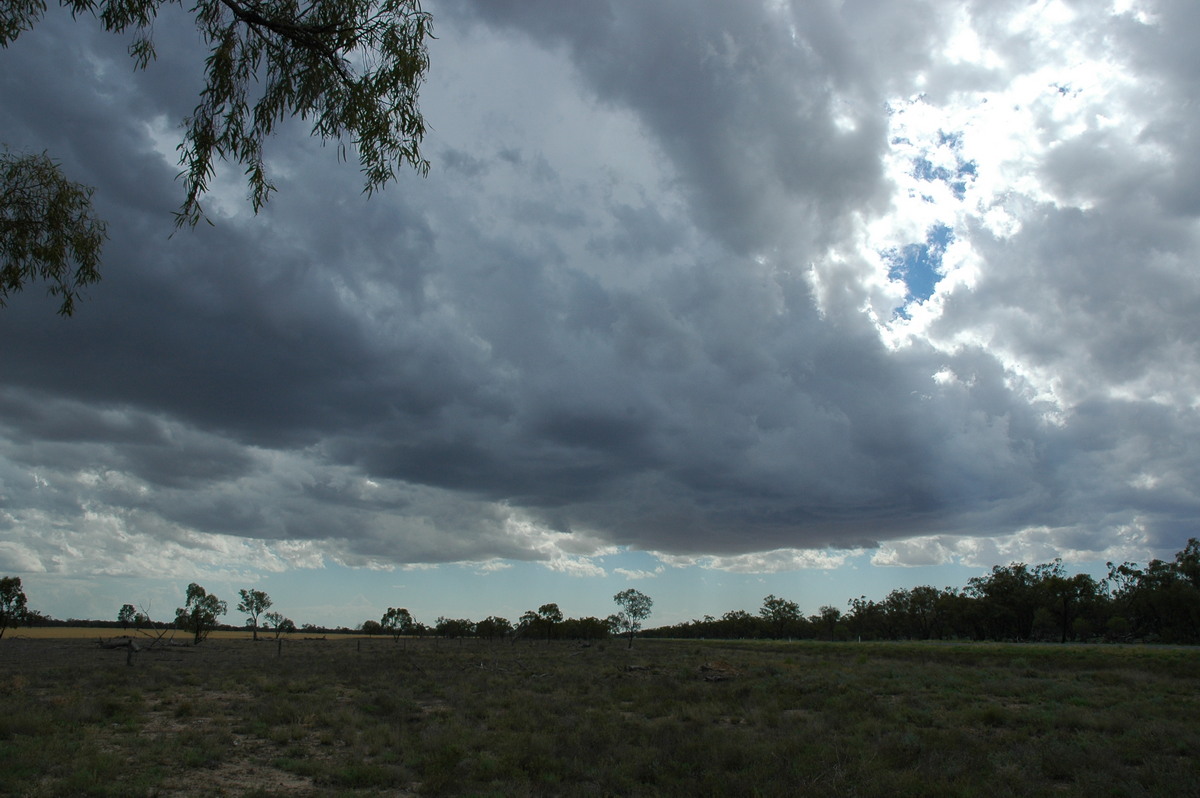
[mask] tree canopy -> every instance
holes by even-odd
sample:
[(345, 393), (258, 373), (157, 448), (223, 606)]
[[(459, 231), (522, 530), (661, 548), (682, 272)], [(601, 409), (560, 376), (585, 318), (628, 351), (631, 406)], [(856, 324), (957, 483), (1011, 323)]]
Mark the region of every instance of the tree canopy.
[(117, 620), (121, 623), (123, 628), (127, 629), (129, 625), (136, 622), (137, 610), (133, 605), (126, 603), (119, 610)]
[(381, 630), (389, 632), (398, 641), (401, 636), (412, 634), (415, 630), (415, 619), (407, 608), (393, 608), (389, 607), (382, 617), (380, 623)]
[(193, 634), (194, 644), (200, 644), (217, 624), (217, 617), (227, 613), (227, 604), (217, 598), (214, 594), (210, 594), (201, 586), (196, 583), (190, 583), (187, 589), (185, 606), (176, 610), (176, 623), (180, 628)]
[(252, 627), (254, 640), (258, 639), (259, 616), (273, 605), (273, 602), (265, 591), (249, 589), (240, 589), (239, 594), (241, 600), (237, 606), (237, 611), (248, 614), (247, 623)]
[(106, 234), (106, 224), (95, 216), (91, 202), (93, 189), (68, 180), (54, 161), (47, 154), (20, 154), (3, 147), (0, 151), (0, 307), (4, 306), (8, 297), (33, 281), (42, 280), (49, 284), (48, 293), (61, 298), (60, 315), (72, 315), (80, 289), (99, 280), (99, 256)]
[[(426, 127), (418, 106), (419, 91), (429, 65), (427, 42), (432, 36), (432, 19), (417, 0), (196, 0), (190, 11), (209, 54), (205, 61), (205, 83), (194, 111), (184, 122), (184, 136), (178, 148), (185, 197), (176, 215), (177, 226), (193, 226), (205, 218), (201, 202), (220, 159), (244, 166), (252, 208), (258, 212), (274, 190), (265, 168), (263, 142), (289, 116), (311, 121), (313, 136), (340, 142), (340, 157), (346, 157), (346, 138), (355, 147), (369, 195), (394, 179), (396, 166), (408, 164), (424, 175), (430, 166), (419, 151)], [(7, 156), (3, 168), (18, 170), (18, 179), (8, 178), (0, 186), (0, 300), (38, 278), (51, 281), (51, 293), (64, 297), (60, 313), (71, 315), (78, 288), (99, 279), (97, 268), (105, 226), (91, 214), (91, 189), (66, 180), (47, 156)], [(160, 8), (175, 0), (59, 0), (77, 16), (94, 15), (109, 32), (133, 34), (128, 50), (137, 68), (145, 69), (156, 56), (152, 30)], [(0, 4), (0, 47), (5, 47), (36, 25), (46, 11), (46, 0), (11, 0)], [(30, 198), (9, 188), (31, 180), (36, 189)]]
[(289, 618), (287, 618), (278, 612), (271, 611), (265, 613), (264, 617), (274, 630), (276, 640), (285, 632), (292, 632), (296, 630), (296, 624)]
[(649, 617), (653, 603), (652, 599), (645, 594), (632, 588), (616, 593), (613, 598), (616, 604), (621, 608), (619, 612), (612, 616), (612, 621), (616, 630), (622, 633), (628, 634), (629, 646), (631, 648), (634, 635), (642, 628), (642, 621)]
[(0, 581), (0, 638), (2, 638), (5, 630), (10, 626), (15, 627), (28, 621), (29, 614), (26, 597), (22, 589), (22, 583), (20, 577), (2, 577)]

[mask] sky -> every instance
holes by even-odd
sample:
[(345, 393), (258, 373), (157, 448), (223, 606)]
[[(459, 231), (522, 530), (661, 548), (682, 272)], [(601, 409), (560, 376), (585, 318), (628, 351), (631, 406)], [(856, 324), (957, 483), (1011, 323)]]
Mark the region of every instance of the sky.
[(888, 0), (704, 1), (429, 0), (436, 38), (422, 95), (428, 177), (409, 171), (368, 199), (358, 168), (296, 121), (266, 143), (267, 169), (279, 191), (255, 217), (238, 166), (222, 167), (206, 203), (212, 224), (174, 233), (180, 126), (198, 100), (205, 50), (184, 8), (166, 7), (154, 27), (159, 59), (139, 73), (125, 51), (130, 40), (56, 7), (0, 55), (0, 140), (18, 151), (50, 153), (72, 179), (89, 185), (108, 228), (101, 279), (68, 320), (37, 285), (0, 308), (0, 574), (21, 576), (31, 607), (59, 618), (113, 618), (125, 602), (168, 620), (194, 580), (235, 606), (238, 589), (261, 589), (295, 622), (353, 626), (402, 605), (419, 619), (509, 617), (554, 601), (567, 616), (609, 615), (614, 593), (632, 586), (655, 599), (651, 626), (758, 607), (769, 592), (798, 602), (806, 613), (914, 585), (959, 586), (999, 564), (1061, 560), (1072, 570), (1104, 575), (1104, 563), (1170, 558), (1197, 532), (1200, 513), (1200, 106), (1199, 5), (1192, 0)]

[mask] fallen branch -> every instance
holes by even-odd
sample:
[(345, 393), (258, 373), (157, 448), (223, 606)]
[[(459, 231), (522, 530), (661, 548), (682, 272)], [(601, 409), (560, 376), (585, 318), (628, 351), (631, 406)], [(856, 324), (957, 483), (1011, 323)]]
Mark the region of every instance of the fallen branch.
[(107, 641), (102, 638), (98, 641), (101, 646), (108, 649), (127, 648), (127, 656), (126, 665), (133, 666), (133, 655), (142, 650), (137, 641), (132, 638), (126, 637), (124, 638), (113, 638)]
[(107, 649), (128, 648), (135, 652), (140, 651), (141, 648), (133, 638), (125, 637), (121, 638), (111, 638), (107, 641), (101, 638), (97, 641), (100, 646)]

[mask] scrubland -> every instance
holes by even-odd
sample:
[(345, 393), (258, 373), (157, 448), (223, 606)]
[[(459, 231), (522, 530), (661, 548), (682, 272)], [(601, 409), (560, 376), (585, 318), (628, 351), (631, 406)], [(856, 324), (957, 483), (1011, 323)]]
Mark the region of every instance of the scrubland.
[(199, 646), (170, 646), (134, 654), (102, 648), (86, 637), (26, 638), (0, 639), (0, 794), (38, 796), (687, 795), (863, 795), (867, 796), (1198, 795), (1200, 786), (1200, 650), (1180, 647), (993, 644), (662, 641), (609, 642), (344, 639), (265, 641), (213, 637)]

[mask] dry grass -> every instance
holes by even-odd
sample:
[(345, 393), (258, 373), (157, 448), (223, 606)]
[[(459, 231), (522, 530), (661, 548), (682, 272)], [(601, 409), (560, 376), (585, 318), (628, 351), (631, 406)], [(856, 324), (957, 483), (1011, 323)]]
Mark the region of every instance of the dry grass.
[[(151, 632), (135, 629), (57, 626), (9, 628), (0, 642), (10, 639), (84, 639), (93, 640), (127, 636), (146, 641), (158, 636), (160, 630)], [(282, 639), (289, 641), (301, 640), (311, 636), (333, 638), (340, 640), (383, 640), (378, 636), (351, 633), (331, 635), (298, 632), (281, 634)], [(252, 640), (252, 632), (245, 630), (215, 630), (210, 633), (209, 640)], [(191, 642), (191, 634), (177, 629), (168, 629), (163, 638), (183, 642)], [(274, 632), (259, 630), (260, 642), (275, 641)]]
[(21, 627), (6, 630), (0, 644), (10, 640), (85, 639), (95, 640), (101, 637), (108, 638), (116, 635), (129, 634), (137, 634), (133, 631), (125, 632), (120, 630), (92, 628), (86, 627)]
[(261, 641), (213, 638), (201, 645), (140, 653), (129, 668), (124, 651), (104, 650), (85, 638), (0, 640), (0, 795), (238, 796), (327, 795), (1198, 795), (1200, 650), (1157, 648), (883, 644), (637, 642), (631, 652), (622, 645), (593, 646), (364, 639)]

